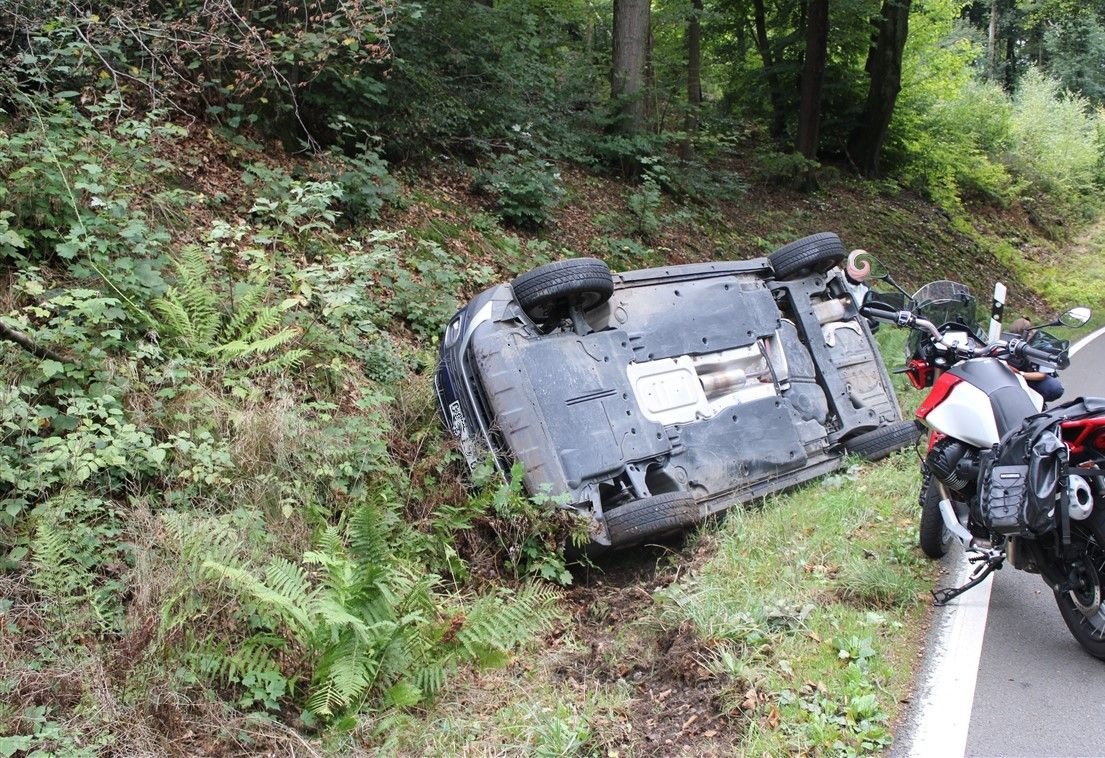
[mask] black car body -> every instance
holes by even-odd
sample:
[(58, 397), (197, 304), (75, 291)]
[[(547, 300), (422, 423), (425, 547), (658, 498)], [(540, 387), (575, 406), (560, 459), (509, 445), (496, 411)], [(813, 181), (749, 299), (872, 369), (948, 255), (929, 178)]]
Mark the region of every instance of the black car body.
[(471, 467), (491, 456), (505, 476), (519, 463), (528, 493), (544, 491), (593, 518), (593, 539), (596, 544), (621, 546), (682, 527), (732, 505), (809, 480), (838, 467), (849, 448), (868, 455), (886, 453), (917, 437), (911, 423), (902, 424), (896, 399), (865, 319), (860, 317), (839, 263), (844, 252), (836, 235), (824, 233), (795, 242), (764, 259), (669, 266), (610, 275), (601, 262), (588, 259), (553, 263), (479, 294), (449, 322), (442, 341), (435, 387), (442, 416)]

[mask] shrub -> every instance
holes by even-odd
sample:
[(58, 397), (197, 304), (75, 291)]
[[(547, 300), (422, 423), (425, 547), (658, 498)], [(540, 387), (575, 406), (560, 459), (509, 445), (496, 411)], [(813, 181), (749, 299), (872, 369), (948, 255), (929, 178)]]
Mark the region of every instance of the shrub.
[(550, 220), (551, 213), (563, 194), (559, 173), (553, 165), (545, 160), (537, 158), (526, 149), (515, 153), (504, 153), (496, 158), (488, 169), (477, 174), (474, 180), (474, 188), (494, 197), (499, 215), (505, 222), (522, 228), (535, 229), (542, 227)]

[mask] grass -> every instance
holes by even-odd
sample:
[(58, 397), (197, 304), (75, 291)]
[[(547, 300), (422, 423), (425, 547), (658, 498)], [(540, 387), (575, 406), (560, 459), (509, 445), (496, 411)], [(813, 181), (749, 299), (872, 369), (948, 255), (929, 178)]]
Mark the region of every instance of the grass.
[(911, 455), (904, 452), (877, 466), (854, 465), (844, 473), (788, 495), (772, 498), (758, 511), (733, 513), (714, 535), (716, 550), (694, 578), (676, 584), (664, 594), (664, 619), (674, 624), (685, 618), (719, 651), (715, 665), (745, 681), (748, 688), (736, 694), (729, 706), (740, 710), (748, 725), (740, 753), (775, 755), (790, 752), (878, 751), (890, 745), (889, 727), (911, 682), (910, 658), (900, 654), (918, 643), (927, 607), (925, 591), (933, 570), (915, 550), (917, 466)]

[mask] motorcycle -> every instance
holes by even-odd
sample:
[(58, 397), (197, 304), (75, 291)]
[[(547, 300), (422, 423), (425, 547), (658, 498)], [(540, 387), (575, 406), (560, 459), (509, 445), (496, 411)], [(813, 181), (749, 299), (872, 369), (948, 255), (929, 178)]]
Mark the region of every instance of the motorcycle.
[[(930, 431), (923, 457), (919, 541), (922, 552), (934, 559), (945, 555), (952, 538), (961, 542), (974, 569), (963, 586), (934, 590), (935, 603), (942, 606), (972, 588), (1007, 563), (1017, 569), (1041, 575), (1054, 593), (1060, 613), (1073, 636), (1091, 656), (1105, 658), (1105, 398), (1080, 398), (1048, 408), (1014, 365), (1034, 365), (1046, 371), (1068, 367), (1067, 343), (1043, 331), (1044, 326), (1083, 326), (1091, 316), (1089, 308), (1073, 308), (1054, 321), (1041, 326), (1027, 339), (992, 328), (987, 336), (978, 326), (976, 302), (964, 285), (948, 281), (932, 282), (910, 296), (886, 273), (876, 276), (898, 290), (889, 297), (867, 290), (859, 312), (871, 320), (909, 329), (905, 374), (915, 388), (930, 390), (916, 411), (917, 421)], [(851, 257), (847, 272), (851, 281), (859, 286), (869, 273)]]

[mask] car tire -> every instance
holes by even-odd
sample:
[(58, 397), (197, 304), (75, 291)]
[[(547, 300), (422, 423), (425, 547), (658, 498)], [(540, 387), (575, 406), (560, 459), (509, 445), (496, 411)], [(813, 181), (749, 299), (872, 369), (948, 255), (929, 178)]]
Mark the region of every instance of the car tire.
[(791, 278), (799, 274), (811, 272), (820, 274), (845, 259), (845, 250), (839, 237), (835, 233), (823, 232), (799, 239), (784, 246), (771, 253), (769, 257), (776, 279), (783, 280)]
[(610, 270), (604, 262), (591, 258), (581, 258), (558, 261), (533, 269), (513, 279), (512, 286), (517, 301), (528, 316), (536, 323), (545, 323), (561, 312), (566, 313), (569, 305), (579, 305), (584, 311), (608, 301), (613, 292), (613, 280)]
[(869, 461), (877, 461), (902, 448), (916, 443), (921, 433), (916, 424), (911, 421), (899, 421), (851, 438), (844, 443), (847, 452), (857, 455)]
[(931, 476), (927, 475), (924, 479), (921, 494), (921, 514), (919, 528), (919, 545), (923, 553), (931, 559), (939, 559), (946, 554), (952, 535), (945, 525), (939, 507), (941, 498), (939, 488)]
[(621, 505), (605, 514), (608, 533), (612, 546), (621, 547), (636, 544), (646, 539), (658, 537), (679, 531), (695, 523), (699, 518), (700, 508), (694, 497), (684, 492), (671, 492), (640, 499)]

